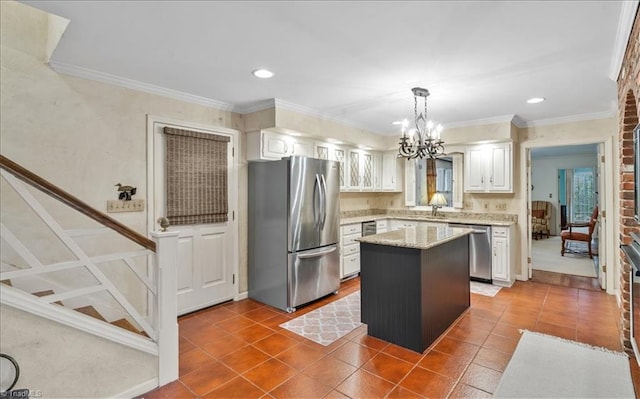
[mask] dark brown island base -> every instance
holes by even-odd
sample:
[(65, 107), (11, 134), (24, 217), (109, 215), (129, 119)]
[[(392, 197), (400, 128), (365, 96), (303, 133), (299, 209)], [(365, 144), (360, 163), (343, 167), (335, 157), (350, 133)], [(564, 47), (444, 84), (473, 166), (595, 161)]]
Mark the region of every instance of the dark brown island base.
[(469, 236), (471, 229), (430, 226), (419, 226), (360, 238), (361, 258), (361, 319), (368, 327), (369, 335), (421, 353), (433, 343), (470, 305), (469, 270)]

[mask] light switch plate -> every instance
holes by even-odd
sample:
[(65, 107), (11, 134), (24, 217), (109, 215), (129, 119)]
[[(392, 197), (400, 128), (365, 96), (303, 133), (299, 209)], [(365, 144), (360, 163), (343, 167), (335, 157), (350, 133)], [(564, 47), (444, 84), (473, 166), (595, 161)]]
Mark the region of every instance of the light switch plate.
[(130, 212), (144, 211), (145, 207), (145, 199), (133, 199), (128, 201), (120, 200), (107, 200), (107, 213)]

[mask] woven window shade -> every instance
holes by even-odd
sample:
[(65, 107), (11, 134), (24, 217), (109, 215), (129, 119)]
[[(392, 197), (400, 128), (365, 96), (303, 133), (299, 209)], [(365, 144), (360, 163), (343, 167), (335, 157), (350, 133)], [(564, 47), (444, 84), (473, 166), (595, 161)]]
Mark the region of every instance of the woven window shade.
[(229, 137), (186, 130), (164, 127), (167, 147), (166, 158), (166, 178), (167, 217), (171, 225), (214, 223), (226, 222), (228, 218), (227, 183), (227, 144), (230, 140)]

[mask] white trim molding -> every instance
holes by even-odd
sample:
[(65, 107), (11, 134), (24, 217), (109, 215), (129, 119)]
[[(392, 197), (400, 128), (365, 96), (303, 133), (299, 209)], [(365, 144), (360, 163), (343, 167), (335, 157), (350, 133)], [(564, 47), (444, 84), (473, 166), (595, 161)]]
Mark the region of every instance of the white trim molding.
[(274, 98), (265, 100), (246, 105), (241, 105), (233, 107), (233, 112), (243, 114), (247, 114), (264, 110), (274, 108), (276, 108), (276, 99)]
[(614, 117), (617, 115), (616, 110), (612, 110), (608, 111), (594, 113), (574, 115), (547, 119), (527, 122), (525, 127), (534, 127), (567, 123), (601, 119), (605, 119)]
[(616, 37), (614, 45), (610, 68), (609, 77), (614, 82), (618, 80), (624, 57), (638, 7), (640, 1), (636, 0), (627, 0), (621, 2), (622, 6), (619, 17)]
[(458, 128), (472, 126), (492, 124), (503, 123), (512, 123), (518, 127), (524, 127), (525, 122), (518, 116), (514, 114), (509, 115), (504, 115), (495, 117), (472, 120), (445, 124), (444, 125), (445, 128)]
[(54, 61), (50, 61), (49, 64), (53, 70), (59, 73), (112, 85), (156, 95), (190, 103), (211, 107), (225, 111), (233, 111), (234, 106), (228, 103), (183, 92), (139, 81), (118, 76), (111, 74), (90, 69), (69, 64)]

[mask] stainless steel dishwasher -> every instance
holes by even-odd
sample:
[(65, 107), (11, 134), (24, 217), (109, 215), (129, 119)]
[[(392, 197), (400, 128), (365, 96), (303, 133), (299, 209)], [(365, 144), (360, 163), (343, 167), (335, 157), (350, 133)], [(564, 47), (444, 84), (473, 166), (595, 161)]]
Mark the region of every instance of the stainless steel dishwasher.
[(491, 226), (485, 225), (473, 225), (453, 223), (449, 223), (448, 227), (455, 227), (473, 229), (473, 233), (470, 234), (469, 245), (469, 262), (470, 278), (473, 280), (492, 283), (492, 267), (491, 244)]

